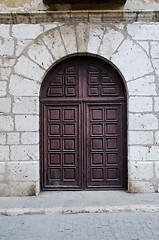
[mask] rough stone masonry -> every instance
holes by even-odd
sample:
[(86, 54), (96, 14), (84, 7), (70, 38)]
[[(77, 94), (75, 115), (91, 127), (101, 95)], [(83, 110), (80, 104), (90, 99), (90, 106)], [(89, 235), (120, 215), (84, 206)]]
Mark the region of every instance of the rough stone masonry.
[(128, 122), (128, 190), (131, 192), (158, 192), (159, 188), (159, 34), (158, 13), (152, 11), (145, 13), (141, 12), (113, 13), (101, 11), (97, 13), (93, 12), (77, 13), (49, 13), (15, 14), (3, 13), (0, 17), (1, 24), (0, 25), (0, 196), (29, 195), (34, 195), (39, 193), (39, 185), (40, 181), (39, 170), (39, 96), (41, 84), (48, 70), (60, 60), (74, 55), (83, 54), (94, 55), (110, 62), (118, 71), (121, 75), (125, 84), (127, 90), (128, 104), (128, 110), (127, 114)]

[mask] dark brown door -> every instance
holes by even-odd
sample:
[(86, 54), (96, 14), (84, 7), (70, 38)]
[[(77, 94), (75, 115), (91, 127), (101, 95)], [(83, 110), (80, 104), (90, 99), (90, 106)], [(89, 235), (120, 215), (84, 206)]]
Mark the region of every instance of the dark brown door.
[(116, 71), (109, 64), (91, 57), (73, 57), (56, 65), (47, 75), (42, 84), (40, 101), (41, 105), (41, 185), (43, 190), (59, 189), (125, 189), (127, 185), (126, 143), (126, 98), (125, 89), (121, 78)]

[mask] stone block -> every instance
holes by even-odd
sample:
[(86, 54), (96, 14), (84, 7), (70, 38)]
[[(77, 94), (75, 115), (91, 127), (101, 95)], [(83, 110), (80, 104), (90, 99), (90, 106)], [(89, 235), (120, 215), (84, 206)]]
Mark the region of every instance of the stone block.
[(43, 32), (43, 27), (38, 24), (17, 24), (12, 26), (12, 36), (19, 39), (34, 39), (38, 36)]
[(44, 32), (55, 28), (61, 26), (65, 24), (63, 23), (57, 22), (55, 23), (51, 22), (53, 23), (44, 23)]
[(0, 98), (0, 112), (3, 113), (9, 113), (11, 110), (11, 98), (9, 97), (5, 97), (7, 98)]
[(159, 160), (159, 147), (158, 145), (154, 146), (146, 147), (147, 146), (143, 146), (139, 145), (141, 146), (130, 146), (129, 149), (128, 153), (129, 157), (129, 160), (132, 161), (150, 161)]
[(88, 52), (96, 54), (98, 53), (99, 47), (101, 43), (104, 33), (105, 29), (106, 28), (98, 24), (90, 24), (89, 27), (89, 38), (87, 50)]
[(6, 133), (2, 132), (0, 132), (0, 144), (6, 144)]
[(22, 144), (38, 144), (39, 142), (39, 132), (24, 132), (26, 133), (22, 133), (21, 136), (21, 140)]
[(11, 116), (0, 116), (0, 131), (13, 131), (14, 126), (13, 119)]
[(128, 191), (131, 193), (145, 193), (143, 192), (147, 193), (151, 193), (156, 191), (155, 190), (153, 184), (147, 181), (130, 181), (128, 185)]
[(14, 145), (19, 144), (20, 138), (20, 137), (19, 133), (15, 132), (9, 132), (11, 133), (7, 133), (7, 144)]
[(149, 42), (142, 41), (138, 41), (138, 44), (145, 50), (148, 55), (150, 54), (149, 51)]
[(1, 73), (1, 80), (5, 80), (8, 81), (11, 73), (11, 69), (9, 66), (8, 68), (6, 67), (4, 68), (2, 68), (0, 69)]
[(39, 183), (37, 182), (12, 182), (10, 185), (10, 195), (13, 196), (35, 196), (37, 193), (37, 188)]
[(14, 98), (13, 107), (13, 113), (18, 114), (38, 114), (39, 112), (39, 98), (37, 97), (16, 97)]
[(28, 54), (30, 58), (42, 67), (46, 69), (48, 69), (53, 63), (54, 62), (53, 59), (51, 55), (48, 51), (48, 50), (44, 44), (41, 40), (36, 40), (35, 43), (30, 46), (28, 50)]
[[(152, 72), (153, 72), (152, 66), (150, 60), (145, 52), (139, 45), (134, 43), (131, 39), (127, 38), (119, 47), (117, 51), (111, 56), (111, 60), (119, 69), (123, 75), (125, 77), (126, 81), (142, 77), (143, 76)], [(141, 68), (141, 64), (142, 62), (142, 66)]]
[(0, 96), (5, 96), (6, 95), (7, 87), (7, 82), (0, 82)]
[(61, 26), (60, 29), (63, 41), (64, 41), (65, 47), (68, 54), (76, 53), (77, 51), (76, 40), (76, 36), (74, 26), (63, 25), (65, 26)]
[(159, 112), (159, 97), (154, 97), (154, 111)]
[(31, 40), (17, 39), (17, 44), (15, 48), (15, 55), (18, 56), (19, 56), (26, 47), (28, 45), (30, 45), (28, 44), (32, 41)]
[(42, 38), (43, 42), (47, 45), (50, 52), (54, 57), (55, 59), (59, 59), (65, 56), (66, 56), (67, 53), (66, 53), (62, 39), (60, 35), (60, 34), (59, 30), (53, 30), (48, 32), (47, 31), (47, 35), (46, 33)]
[(39, 96), (40, 88), (40, 84), (37, 83), (37, 82), (26, 79), (17, 75), (12, 75), (10, 80), (9, 89), (9, 93), (15, 96)]
[(1, 65), (1, 67), (12, 67), (15, 63), (16, 60), (14, 56), (13, 57), (3, 56), (3, 61)]
[(11, 151), (11, 160), (18, 161), (35, 161), (39, 160), (39, 146), (37, 145), (15, 145), (10, 147)]
[(144, 181), (148, 181), (152, 179), (154, 175), (153, 174), (153, 162), (135, 162), (131, 161), (131, 163), (130, 161), (128, 165), (129, 173), (129, 179), (132, 180)]
[(40, 82), (42, 79), (43, 75), (45, 71), (45, 70), (41, 68), (35, 63), (26, 57), (22, 55), (22, 56), (19, 57), (18, 61), (15, 66), (14, 68), (15, 72), (16, 73), (25, 77), (28, 78), (35, 80)]
[(158, 128), (158, 121), (157, 116), (154, 115), (150, 113), (151, 114), (143, 113), (139, 113), (137, 114), (129, 114), (129, 130), (157, 130)]
[(6, 38), (10, 38), (10, 25), (8, 24), (1, 24), (0, 27), (0, 37)]
[(159, 162), (155, 162), (155, 176), (159, 181)]
[(159, 131), (156, 131), (155, 134), (155, 143), (158, 144), (159, 144)]
[(151, 53), (151, 57), (154, 58), (159, 58), (159, 42), (150, 42), (150, 45), (151, 49), (150, 47), (151, 51), (150, 50)]
[(5, 174), (6, 170), (6, 163), (4, 162), (0, 162), (0, 174)]
[(87, 23), (83, 23), (79, 22), (76, 26), (76, 32), (77, 46), (79, 54), (81, 52), (85, 52), (87, 51), (88, 39), (88, 31), (89, 33), (88, 25)]
[(6, 161), (10, 160), (9, 159), (9, 146), (0, 146), (0, 160), (1, 162)]
[(110, 59), (110, 58), (112, 55), (117, 49), (121, 43), (123, 41), (124, 37), (122, 33), (118, 31), (108, 27), (109, 28), (107, 28), (105, 33), (99, 50), (99, 54), (104, 57), (108, 59)]
[(39, 163), (37, 162), (9, 162), (7, 163), (8, 175), (8, 180), (12, 182), (25, 182), (38, 181), (39, 177)]
[(143, 23), (144, 24), (139, 23), (135, 23), (133, 24), (128, 24), (127, 27), (128, 34), (135, 40), (158, 40), (158, 23), (145, 24)]
[(0, 55), (3, 56), (12, 56), (14, 53), (14, 40), (10, 39), (4, 39), (6, 40), (1, 41), (3, 40), (0, 40)]
[(39, 130), (39, 118), (38, 116), (22, 115), (16, 115), (15, 118), (15, 127), (17, 131), (35, 131)]
[(149, 76), (146, 76), (133, 81), (131, 81), (127, 83), (129, 95), (146, 96), (150, 96), (150, 95), (154, 96), (157, 95), (156, 88), (155, 79), (153, 75)]
[(0, 186), (0, 197), (5, 197), (10, 196), (10, 188), (7, 182), (7, 184), (5, 183), (1, 183)]
[(154, 71), (155, 70), (157, 75), (159, 76), (159, 59), (152, 59), (152, 63), (154, 67)]
[(152, 104), (153, 106), (152, 98), (148, 97), (130, 97), (129, 100), (129, 111), (132, 112), (151, 112), (153, 107)]
[(142, 145), (153, 144), (153, 132), (149, 131), (129, 131), (129, 141), (128, 139), (129, 145), (135, 145), (140, 144)]

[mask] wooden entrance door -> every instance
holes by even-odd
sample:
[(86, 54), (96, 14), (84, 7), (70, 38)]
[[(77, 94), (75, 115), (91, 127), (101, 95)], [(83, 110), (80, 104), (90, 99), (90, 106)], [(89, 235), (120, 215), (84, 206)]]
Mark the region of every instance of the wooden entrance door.
[(41, 105), (41, 188), (44, 190), (58, 189), (56, 190), (67, 189), (125, 189), (127, 184), (126, 143), (126, 98), (125, 89), (121, 78), (117, 72), (108, 64), (102, 61), (92, 57), (73, 57), (56, 65), (46, 76), (42, 84), (40, 101)]

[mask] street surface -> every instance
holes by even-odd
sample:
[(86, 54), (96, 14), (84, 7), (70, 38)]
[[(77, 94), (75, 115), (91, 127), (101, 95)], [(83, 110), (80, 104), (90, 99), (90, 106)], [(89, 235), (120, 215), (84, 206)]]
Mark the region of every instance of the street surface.
[(159, 212), (118, 212), (114, 213), (90, 213), (68, 214), (37, 215), (4, 216), (0, 215), (0, 240), (155, 240), (159, 240)]

